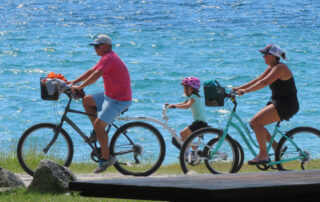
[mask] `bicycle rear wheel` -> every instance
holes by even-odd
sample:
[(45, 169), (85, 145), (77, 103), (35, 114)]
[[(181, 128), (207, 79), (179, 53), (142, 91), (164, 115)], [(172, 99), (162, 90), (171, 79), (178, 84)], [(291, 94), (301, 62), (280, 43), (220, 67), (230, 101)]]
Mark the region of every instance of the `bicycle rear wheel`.
[(314, 128), (308, 127), (297, 127), (287, 132), (286, 136), (298, 146), (296, 148), (287, 138), (283, 137), (280, 140), (277, 147), (275, 155), (275, 159), (276, 161), (292, 159), (293, 158), (299, 158), (294, 160), (277, 164), (277, 168), (280, 170), (301, 170), (320, 169), (320, 131)]
[(144, 122), (131, 122), (124, 125), (117, 130), (113, 136), (110, 145), (110, 152), (118, 161), (113, 165), (119, 172), (125, 175), (142, 176), (147, 176), (155, 172), (161, 165), (164, 159), (165, 155), (165, 143), (163, 137), (157, 129), (151, 125)]
[(217, 145), (224, 131), (218, 129), (212, 128), (203, 128), (192, 133), (192, 135), (187, 138), (182, 147), (180, 153), (180, 164), (182, 169), (184, 173), (193, 173), (191, 172), (207, 174), (211, 173), (215, 174), (224, 173), (232, 173), (236, 172), (239, 165), (239, 150), (234, 141), (229, 135), (226, 136), (219, 148), (214, 154), (211, 154)]
[[(51, 146), (47, 148), (50, 142), (54, 139), (55, 132), (57, 125), (49, 123), (41, 123), (33, 126), (28, 129), (24, 132), (19, 140), (17, 150), (17, 154), (18, 160), (23, 169), (30, 175), (33, 176), (36, 169), (41, 160), (46, 159), (52, 160), (57, 163), (68, 167), (71, 163), (73, 156), (73, 144), (71, 139), (67, 132), (63, 128), (59, 133), (56, 139)], [(45, 151), (46, 147), (49, 151)]]

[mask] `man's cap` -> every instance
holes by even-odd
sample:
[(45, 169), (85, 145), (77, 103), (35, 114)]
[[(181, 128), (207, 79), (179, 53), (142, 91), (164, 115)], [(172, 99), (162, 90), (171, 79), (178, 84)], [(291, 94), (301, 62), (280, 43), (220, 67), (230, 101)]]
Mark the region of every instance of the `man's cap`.
[(259, 52), (261, 52), (263, 54), (270, 54), (280, 58), (283, 53), (284, 53), (281, 48), (277, 45), (273, 44), (271, 44), (267, 45), (264, 49), (260, 49)]
[(109, 36), (104, 34), (101, 34), (97, 36), (95, 40), (91, 43), (89, 44), (92, 45), (107, 44), (112, 45), (112, 41), (110, 37)]

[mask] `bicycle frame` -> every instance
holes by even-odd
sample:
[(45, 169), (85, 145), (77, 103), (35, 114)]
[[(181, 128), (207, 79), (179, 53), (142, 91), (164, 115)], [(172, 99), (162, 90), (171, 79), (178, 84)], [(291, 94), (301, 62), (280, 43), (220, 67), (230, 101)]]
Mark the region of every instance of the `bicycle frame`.
[[(88, 144), (91, 148), (91, 149), (95, 151), (96, 150), (96, 146), (97, 145), (93, 146), (89, 139), (82, 131), (67, 115), (68, 112), (73, 113), (80, 114), (88, 116), (96, 117), (95, 115), (87, 113), (82, 111), (71, 109), (70, 108), (71, 103), (72, 99), (71, 96), (68, 95), (69, 99), (68, 103), (63, 114), (59, 124), (57, 126), (54, 137), (53, 138), (44, 150), (44, 152), (47, 152), (52, 145), (56, 140), (60, 131), (61, 130), (64, 123), (65, 122), (67, 122)], [(114, 124), (110, 125), (108, 125), (107, 131), (107, 135), (112, 127), (116, 127), (114, 128), (119, 129), (119, 127)]]
[(150, 117), (138, 116), (140, 117), (127, 117), (129, 116), (123, 117), (117, 117), (116, 120), (131, 121), (149, 121), (157, 124), (160, 125), (166, 130), (177, 140), (180, 145), (184, 144), (183, 143), (180, 138), (176, 133), (175, 129), (168, 126), (168, 122), (169, 118), (166, 114), (168, 109), (166, 106), (163, 106), (162, 119), (166, 120), (164, 122), (154, 118)]
[[(235, 129), (240, 135), (242, 139), (246, 144), (249, 149), (249, 150), (253, 156), (257, 156), (257, 154), (253, 146), (258, 149), (260, 147), (252, 137), (248, 128), (237, 113), (236, 112), (237, 103), (234, 97), (231, 97), (232, 102), (234, 103), (234, 107), (227, 122), (226, 126), (220, 139), (213, 151), (210, 153), (210, 157), (211, 156), (218, 151), (222, 143), (227, 135), (230, 128), (230, 127)], [(279, 121), (275, 126), (272, 134), (271, 139), (267, 146), (267, 154), (271, 150), (273, 141), (274, 141), (277, 134), (279, 134), (284, 137), (296, 148), (298, 152), (302, 152), (302, 155), (305, 155), (302, 151), (293, 140), (287, 137), (284, 133), (279, 130), (280, 125)], [(300, 157), (296, 157), (294, 158), (284, 159), (280, 161), (274, 161), (269, 163), (269, 165), (273, 165), (298, 159), (300, 159)], [(240, 123), (240, 127), (234, 120), (234, 119)]]

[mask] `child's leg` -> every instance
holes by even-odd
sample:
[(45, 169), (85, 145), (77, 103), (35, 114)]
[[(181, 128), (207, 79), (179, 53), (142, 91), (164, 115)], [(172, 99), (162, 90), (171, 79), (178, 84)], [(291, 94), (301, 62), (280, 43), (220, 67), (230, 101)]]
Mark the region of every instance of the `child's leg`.
[(184, 128), (180, 133), (181, 139), (184, 143), (186, 139), (190, 136), (192, 132), (189, 127)]

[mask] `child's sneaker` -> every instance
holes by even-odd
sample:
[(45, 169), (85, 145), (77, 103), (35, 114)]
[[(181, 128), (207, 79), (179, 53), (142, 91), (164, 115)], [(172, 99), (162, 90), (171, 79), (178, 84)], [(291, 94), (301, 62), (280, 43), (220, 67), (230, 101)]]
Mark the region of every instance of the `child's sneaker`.
[(187, 151), (186, 154), (185, 158), (188, 163), (193, 166), (198, 165), (201, 161), (201, 159), (197, 151)]
[(112, 156), (110, 154), (110, 156), (109, 160), (100, 159), (99, 161), (99, 165), (98, 168), (93, 172), (98, 173), (105, 171), (108, 167), (109, 167), (113, 165), (116, 161), (116, 159)]

